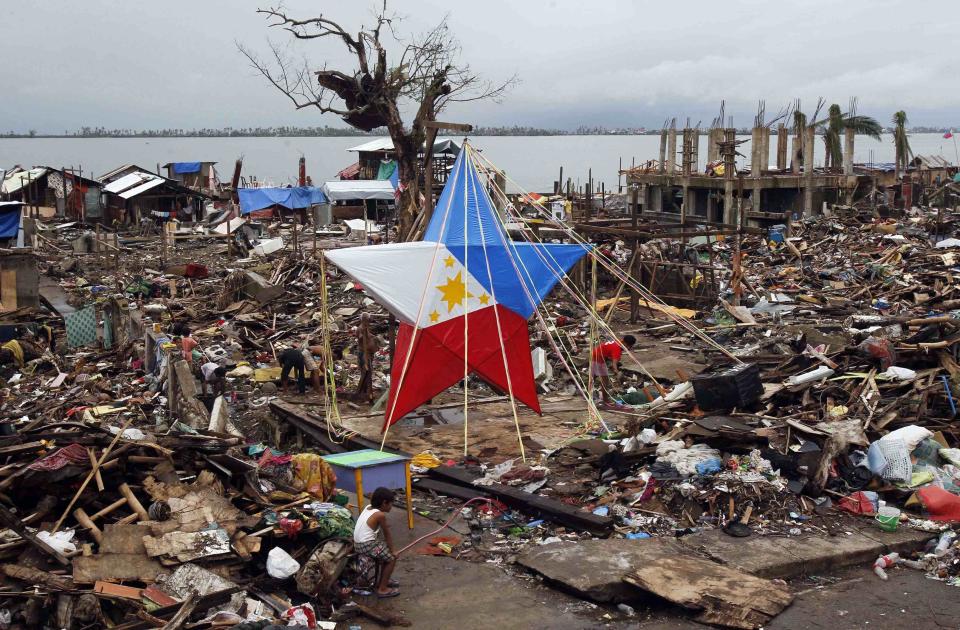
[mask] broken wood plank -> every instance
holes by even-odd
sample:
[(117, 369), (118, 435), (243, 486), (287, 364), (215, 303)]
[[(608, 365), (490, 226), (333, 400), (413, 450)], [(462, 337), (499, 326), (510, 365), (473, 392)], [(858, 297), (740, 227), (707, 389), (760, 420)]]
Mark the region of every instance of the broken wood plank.
[(67, 578), (29, 567), (15, 564), (2, 564), (0, 570), (8, 577), (25, 582), (32, 585), (42, 585), (54, 590), (71, 590), (73, 586), (72, 582)]
[(38, 538), (26, 528), (17, 516), (4, 506), (0, 505), (0, 524), (14, 531), (30, 544), (39, 550), (55, 559), (60, 564), (64, 566), (70, 566), (70, 560), (65, 556)]
[(73, 559), (73, 578), (76, 583), (81, 584), (94, 583), (99, 580), (133, 580), (147, 582), (153, 582), (160, 576), (166, 574), (167, 570), (156, 560), (146, 557), (142, 554), (107, 553), (90, 556), (78, 556)]
[[(244, 587), (236, 586), (203, 596), (196, 600), (196, 607), (202, 610), (206, 610), (212, 607), (220, 605), (228, 601), (233, 594), (241, 591)], [(152, 616), (158, 619), (170, 619), (182, 609), (182, 603), (178, 603), (157, 609), (152, 612)], [(157, 627), (142, 619), (114, 626), (113, 630), (147, 630)]]
[(708, 560), (690, 556), (678, 556), (671, 558), (654, 558), (623, 576), (624, 581), (638, 588), (655, 594), (685, 608), (698, 611), (697, 620), (706, 623), (750, 630), (765, 626), (793, 601), (793, 594), (784, 586)]
[(164, 625), (162, 630), (176, 630), (182, 627), (197, 606), (198, 600), (195, 593), (191, 593), (182, 604), (180, 609), (168, 623)]

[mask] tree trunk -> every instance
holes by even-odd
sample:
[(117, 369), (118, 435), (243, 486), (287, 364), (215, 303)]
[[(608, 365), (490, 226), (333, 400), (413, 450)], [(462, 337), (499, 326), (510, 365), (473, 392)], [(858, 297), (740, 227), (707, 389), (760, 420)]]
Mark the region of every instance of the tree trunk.
[(902, 158), (900, 148), (900, 144), (895, 134), (895, 140), (894, 138), (895, 146), (895, 182), (899, 181)]
[(387, 127), (395, 148), (398, 172), (398, 182), (403, 190), (397, 203), (398, 223), (398, 241), (407, 241), (413, 236), (409, 233), (420, 210), (420, 195), (417, 163), (419, 150), (422, 145), (424, 136), (422, 128), (416, 121), (410, 130), (405, 129), (397, 107), (391, 107), (389, 114)]

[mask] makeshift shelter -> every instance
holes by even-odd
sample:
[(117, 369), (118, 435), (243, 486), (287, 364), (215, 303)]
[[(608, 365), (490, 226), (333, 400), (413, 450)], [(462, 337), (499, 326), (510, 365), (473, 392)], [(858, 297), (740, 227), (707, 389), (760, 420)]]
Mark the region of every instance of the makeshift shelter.
[[(354, 167), (348, 167), (337, 176), (341, 179), (380, 179), (379, 174), (383, 163), (395, 160), (396, 154), (392, 139), (388, 138), (378, 138), (347, 149), (347, 151), (358, 153), (355, 177), (345, 177), (341, 174)], [(453, 162), (461, 151), (460, 145), (454, 140), (447, 138), (440, 138), (435, 141), (433, 147), (433, 169), (435, 186), (442, 186)], [(423, 173), (419, 173), (422, 184)]]
[(69, 169), (59, 169), (46, 166), (37, 166), (29, 170), (14, 169), (6, 173), (1, 190), (8, 199), (21, 201), (35, 209), (40, 217), (66, 216), (75, 219), (96, 222), (101, 220), (103, 215), (101, 196), (102, 183), (97, 180), (84, 177)]
[(25, 244), (20, 236), (22, 228), (23, 210), (24, 203), (20, 201), (6, 201), (0, 203), (0, 247), (6, 248), (17, 247), (24, 247)]
[(326, 182), (323, 186), (323, 190), (330, 202), (336, 205), (332, 209), (332, 219), (338, 220), (355, 219), (371, 219), (377, 221), (383, 221), (394, 204), (397, 196), (394, 183), (388, 179), (384, 180), (354, 180), (332, 181)]
[(150, 215), (156, 219), (164, 219), (180, 217), (189, 219), (195, 217), (202, 211), (203, 201), (208, 195), (181, 185), (175, 181), (144, 171), (135, 171), (109, 183), (102, 188), (107, 197), (107, 214), (109, 220), (118, 220), (122, 222), (135, 222)]
[(323, 191), (331, 201), (338, 202), (374, 199), (375, 200), (386, 200), (393, 201), (395, 197), (395, 189), (390, 180), (346, 180), (326, 182), (323, 186)]
[(199, 191), (204, 191), (211, 194), (219, 190), (219, 179), (215, 167), (216, 162), (201, 162), (171, 162), (164, 165), (167, 170), (167, 178), (174, 181), (183, 186)]
[(472, 372), (539, 413), (539, 407), (532, 369), (527, 320), (561, 277), (588, 251), (584, 245), (515, 243), (510, 241), (471, 157), (468, 147), (459, 156), (421, 242), (388, 244), (326, 251), (325, 256), (356, 281), (400, 320), (384, 428)]
[(310, 186), (299, 186), (301, 187), (277, 188), (241, 188), (237, 191), (240, 203), (241, 215), (248, 215), (252, 213), (259, 214), (263, 213), (272, 214), (283, 209), (291, 211), (300, 211), (305, 214), (306, 210), (329, 202), (321, 189)]

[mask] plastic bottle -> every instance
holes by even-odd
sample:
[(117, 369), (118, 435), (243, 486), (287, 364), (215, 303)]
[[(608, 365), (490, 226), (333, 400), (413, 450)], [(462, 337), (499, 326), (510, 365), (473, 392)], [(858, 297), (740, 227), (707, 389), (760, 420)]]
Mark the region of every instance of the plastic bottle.
[(787, 381), (787, 385), (799, 385), (817, 381), (826, 378), (828, 378), (834, 374), (834, 370), (826, 366), (820, 366), (815, 370), (790, 377)]
[(635, 609), (630, 606), (626, 604), (621, 603), (617, 605), (618, 609), (626, 615), (631, 617), (635, 615)]
[(880, 556), (875, 562), (873, 566), (874, 573), (883, 580), (887, 580), (888, 576), (885, 570), (886, 569), (896, 565), (900, 561), (900, 557), (898, 553), (895, 552), (890, 554)]
[(939, 558), (946, 554), (956, 537), (956, 533), (950, 529), (942, 533), (938, 542), (933, 552), (935, 556)]

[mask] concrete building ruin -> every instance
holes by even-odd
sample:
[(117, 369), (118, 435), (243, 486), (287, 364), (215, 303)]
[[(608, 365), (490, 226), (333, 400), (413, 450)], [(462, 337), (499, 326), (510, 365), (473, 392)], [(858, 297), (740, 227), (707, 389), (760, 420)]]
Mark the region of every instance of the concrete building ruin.
[[(852, 132), (844, 138), (844, 161), (841, 169), (814, 168), (804, 157), (812, 154), (816, 138), (813, 127), (807, 127), (802, 137), (790, 133), (782, 123), (776, 130), (775, 160), (771, 166), (770, 158), (772, 129), (761, 124), (752, 129), (748, 169), (738, 171), (736, 167), (737, 147), (749, 141), (736, 138), (735, 128), (715, 127), (707, 130), (707, 153), (704, 170), (700, 170), (698, 151), (701, 129), (688, 127), (679, 131), (672, 125), (661, 132), (660, 159), (625, 172), (637, 212), (647, 219), (659, 222), (735, 225), (763, 225), (782, 223), (817, 213), (825, 202), (849, 204), (871, 191), (873, 178), (855, 172), (852, 161), (854, 141)], [(792, 149), (788, 159), (788, 146), (792, 140)]]

